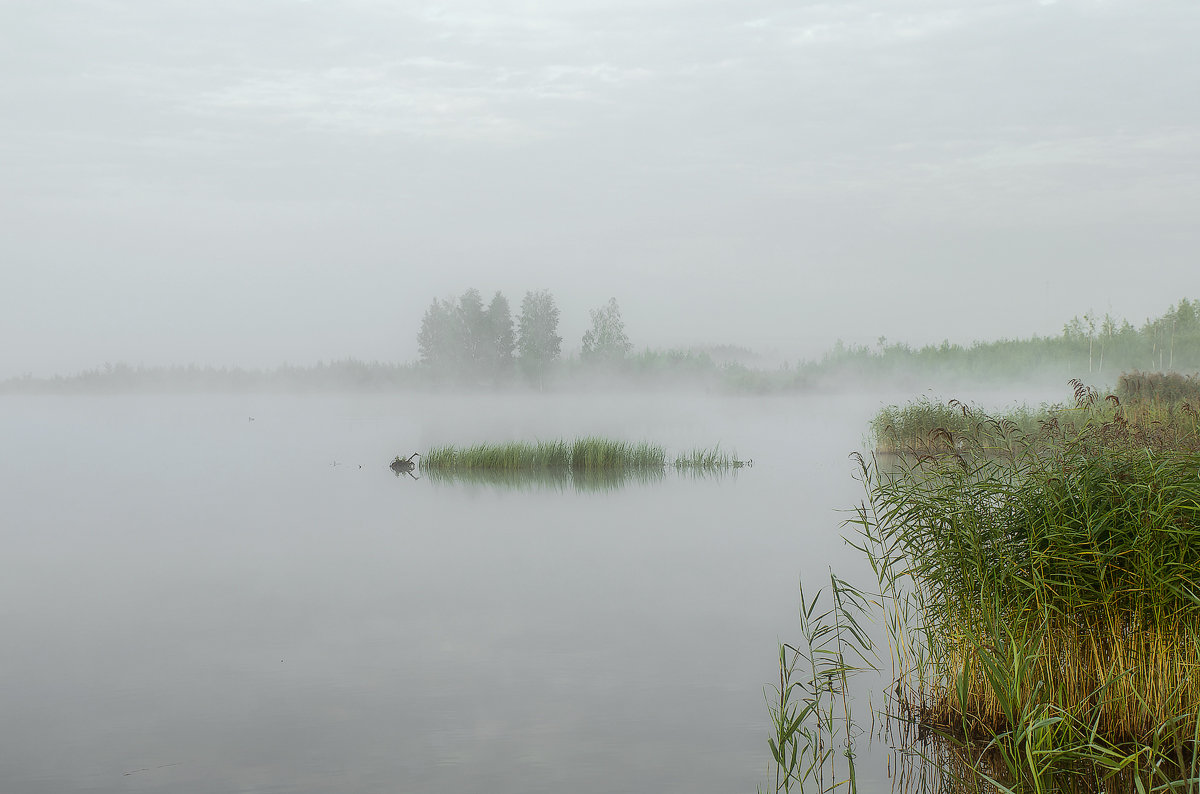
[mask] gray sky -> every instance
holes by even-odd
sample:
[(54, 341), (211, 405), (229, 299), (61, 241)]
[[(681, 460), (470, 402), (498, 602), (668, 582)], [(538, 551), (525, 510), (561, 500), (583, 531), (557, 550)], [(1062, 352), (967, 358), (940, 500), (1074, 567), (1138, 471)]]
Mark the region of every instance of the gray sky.
[(421, 315), (433, 296), (502, 289), (516, 308), (525, 290), (547, 288), (559, 299), (567, 348), (577, 348), (590, 309), (616, 296), (635, 345), (738, 342), (790, 356), (818, 354), (836, 339), (934, 341), (1055, 333), (1069, 316), (1093, 308), (1139, 321), (1200, 290), (1200, 5), (1193, 0), (842, 0), (826, 3), (774, 0), (594, 0), (433, 2), (233, 0), (4, 0), (0, 15), (0, 376), (63, 373), (112, 361), (270, 366), (335, 358), (410, 360)]

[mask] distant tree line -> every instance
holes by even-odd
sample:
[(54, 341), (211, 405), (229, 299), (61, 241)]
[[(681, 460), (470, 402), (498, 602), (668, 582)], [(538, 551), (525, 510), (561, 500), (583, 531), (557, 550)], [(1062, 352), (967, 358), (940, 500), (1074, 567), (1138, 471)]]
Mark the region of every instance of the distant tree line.
[(840, 341), (818, 359), (767, 369), (756, 366), (753, 351), (726, 345), (680, 350), (633, 350), (615, 299), (591, 311), (591, 326), (581, 337), (579, 358), (562, 359), (558, 305), (549, 291), (526, 292), (515, 320), (505, 297), (497, 292), (485, 308), (480, 293), (472, 288), (456, 299), (434, 300), (424, 315), (418, 335), (420, 361), (410, 364), (345, 360), (306, 366), (283, 366), (269, 370), (186, 366), (154, 367), (113, 364), (71, 375), (46, 378), (21, 377), (0, 381), (0, 393), (125, 392), (146, 391), (370, 391), (397, 390), (441, 384), (492, 385), (526, 382), (540, 388), (555, 380), (619, 379), (634, 385), (672, 385), (746, 393), (813, 389), (844, 382), (918, 384), (967, 378), (982, 384), (1082, 378), (1101, 386), (1115, 383), (1122, 371), (1200, 373), (1200, 301), (1184, 299), (1139, 326), (1091, 311), (1068, 321), (1058, 335), (958, 344), (949, 341), (917, 347), (880, 338), (875, 345), (847, 345)]
[(285, 364), (271, 369), (185, 365), (160, 366), (134, 365), (125, 362), (109, 363), (71, 375), (36, 378), (29, 375), (0, 382), (0, 393), (58, 394), (85, 393), (117, 394), (126, 393), (290, 393), (385, 392), (421, 386), (421, 374), (415, 365), (375, 361), (369, 362), (351, 358), (302, 366)]
[[(471, 288), (455, 299), (434, 299), (424, 314), (417, 337), (420, 366), (436, 381), (488, 384), (506, 383), (518, 375), (539, 386), (560, 361), (562, 339), (558, 332), (560, 313), (553, 295), (547, 290), (525, 292), (519, 317), (514, 321), (507, 298), (497, 291), (486, 308), (479, 290)], [(580, 360), (592, 366), (618, 366), (633, 348), (626, 334), (617, 301), (614, 297), (605, 305), (591, 312), (592, 326), (583, 336)]]
[(890, 380), (917, 377), (968, 377), (978, 380), (1007, 381), (1032, 377), (1087, 378), (1092, 382), (1113, 383), (1121, 372), (1134, 370), (1200, 372), (1200, 301), (1183, 299), (1156, 318), (1147, 319), (1140, 328), (1124, 320), (1089, 312), (1065, 322), (1061, 335), (989, 341), (965, 345), (944, 342), (915, 348), (903, 343), (888, 343), (882, 336), (874, 346), (837, 344), (819, 360), (796, 365), (795, 385), (809, 385), (845, 375), (878, 380)]

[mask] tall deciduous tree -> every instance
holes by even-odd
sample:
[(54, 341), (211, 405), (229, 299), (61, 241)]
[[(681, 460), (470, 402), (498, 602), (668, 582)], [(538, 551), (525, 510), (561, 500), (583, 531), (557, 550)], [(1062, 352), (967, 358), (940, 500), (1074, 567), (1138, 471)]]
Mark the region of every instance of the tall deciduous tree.
[(559, 318), (559, 311), (550, 292), (543, 290), (538, 292), (527, 292), (522, 301), (518, 330), (517, 346), (521, 368), (530, 378), (540, 382), (549, 368), (560, 356), (562, 339), (557, 333)]
[(512, 372), (514, 365), (514, 357), (515, 343), (514, 324), (508, 301), (498, 290), (493, 297), (486, 311), (486, 324), (488, 335), (485, 342), (486, 360), (485, 365), (492, 377), (498, 380), (506, 379)]
[(606, 305), (591, 311), (592, 328), (584, 334), (582, 341), (581, 359), (593, 363), (614, 363), (623, 359), (633, 347), (626, 334), (616, 298), (610, 298)]
[(464, 376), (478, 376), (484, 369), (487, 356), (487, 341), (490, 336), (489, 322), (484, 309), (481, 294), (477, 289), (472, 288), (465, 291), (458, 300), (456, 318), (459, 327), (460, 345), (460, 374)]
[(435, 298), (424, 314), (421, 327), (417, 339), (421, 365), (440, 377), (454, 372), (457, 368), (460, 351), (459, 329), (456, 314), (456, 307), (447, 301), (442, 301)]

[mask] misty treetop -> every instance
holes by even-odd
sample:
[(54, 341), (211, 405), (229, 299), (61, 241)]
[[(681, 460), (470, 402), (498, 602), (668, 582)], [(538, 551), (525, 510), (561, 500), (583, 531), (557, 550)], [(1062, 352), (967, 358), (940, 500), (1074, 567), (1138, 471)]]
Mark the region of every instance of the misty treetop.
[[(485, 308), (479, 290), (469, 289), (456, 299), (434, 299), (424, 315), (417, 339), (421, 366), (437, 380), (501, 383), (507, 381), (518, 369), (532, 384), (544, 385), (546, 377), (557, 368), (562, 356), (562, 338), (558, 332), (560, 312), (553, 295), (547, 290), (526, 292), (521, 303), (519, 318), (514, 323), (507, 299), (498, 291)], [(605, 366), (606, 372), (625, 363), (634, 346), (627, 336), (617, 299), (611, 297), (607, 303), (590, 312), (591, 328), (583, 334), (579, 363), (587, 367)]]
[(469, 289), (456, 300), (434, 299), (425, 313), (417, 339), (421, 365), (438, 378), (459, 379), (473, 377), (495, 380), (503, 379), (511, 372), (514, 358), (513, 323), (506, 299), (498, 292), (485, 309), (479, 290)]
[(622, 361), (632, 349), (632, 345), (626, 334), (616, 298), (610, 298), (607, 304), (590, 312), (593, 327), (583, 335), (580, 359), (585, 362), (610, 364)]
[(559, 311), (549, 291), (527, 292), (522, 302), (520, 319), (514, 323), (508, 299), (498, 291), (485, 308), (479, 290), (471, 288), (456, 299), (434, 299), (425, 313), (417, 338), (421, 366), (436, 380), (501, 383), (510, 380), (519, 365), (521, 370), (533, 380), (540, 380), (560, 355), (561, 338), (557, 334)]
[(522, 302), (518, 329), (517, 346), (521, 367), (526, 376), (540, 384), (551, 366), (560, 358), (562, 338), (558, 334), (559, 310), (551, 293), (547, 289), (536, 292), (526, 292)]
[(486, 311), (488, 319), (488, 346), (496, 352), (494, 375), (498, 379), (506, 377), (512, 373), (515, 362), (515, 345), (514, 324), (507, 298), (497, 291), (493, 297)]

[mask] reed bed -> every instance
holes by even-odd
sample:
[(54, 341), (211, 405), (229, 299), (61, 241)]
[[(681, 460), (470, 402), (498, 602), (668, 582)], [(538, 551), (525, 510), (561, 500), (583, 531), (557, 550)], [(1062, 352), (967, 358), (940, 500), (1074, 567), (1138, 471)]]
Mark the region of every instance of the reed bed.
[(922, 742), (913, 752), (939, 769), (929, 779), (898, 763), (899, 781), (923, 792), (1200, 792), (1200, 438), (1196, 411), (1186, 402), (1100, 400), (1096, 392), (1075, 380), (1074, 404), (1049, 410), (1033, 429), (951, 403), (969, 423), (932, 429), (942, 448), (860, 461), (867, 497), (850, 521), (858, 533), (849, 541), (867, 555), (878, 582), (861, 590), (831, 574), (828, 589), (801, 601), (801, 642), (781, 648), (778, 700), (769, 704), (775, 732), (769, 742), (776, 765), (776, 790), (857, 791), (854, 738), (867, 730), (850, 707), (850, 679), (861, 672), (880, 672), (873, 635), (861, 627), (878, 616), (886, 629), (892, 667), (887, 714)]
[[(878, 481), (874, 501), (888, 565), (903, 559), (921, 613), (928, 657), (934, 661), (927, 689), (917, 696), (925, 719), (987, 733), (1009, 729), (1019, 710), (1042, 704), (1092, 724), (1114, 739), (1145, 739), (1167, 721), (1200, 708), (1200, 634), (1200, 613), (1193, 589), (1200, 585), (1200, 476), (1200, 455), (1126, 455), (1103, 458), (1068, 456), (1051, 467), (1032, 462), (1011, 470), (991, 457), (974, 466), (940, 463), (935, 473), (923, 466), (917, 484), (909, 468)], [(995, 687), (998, 663), (1011, 678), (1008, 689)]]
[(754, 465), (752, 461), (739, 459), (736, 452), (726, 452), (719, 445), (709, 448), (699, 448), (678, 454), (675, 458), (673, 464), (675, 468), (702, 472), (707, 471), (741, 468)]
[(1117, 400), (1098, 401), (1094, 392), (1078, 386), (1075, 412), (1051, 416), (1033, 437), (1012, 427), (1001, 440), (1014, 455), (996, 456), (976, 436), (964, 435), (968, 447), (949, 455), (916, 455), (887, 470), (863, 460), (863, 475), (870, 496), (854, 520), (892, 610), (888, 620), (903, 702), (920, 721), (983, 737), (1009, 736), (1034, 724), (1053, 725), (1067, 744), (1090, 732), (1090, 747), (1192, 742), (1200, 720), (1200, 445), (1194, 445), (1195, 414), (1181, 411), (1179, 426), (1142, 425), (1125, 417)]
[(1200, 407), (1200, 375), (1186, 375), (1174, 372), (1164, 373), (1135, 371), (1120, 374), (1114, 394), (1125, 404), (1146, 402), (1157, 403), (1177, 403), (1188, 402), (1195, 407)]
[(571, 467), (573, 471), (592, 471), (614, 469), (662, 469), (666, 462), (666, 453), (663, 447), (645, 442), (634, 443), (595, 437), (587, 437), (575, 441), (571, 446)]
[[(431, 448), (421, 458), (422, 471), (429, 473), (488, 471), (493, 472), (572, 472), (576, 474), (612, 471), (663, 471), (669, 463), (665, 447), (646, 442), (629, 442), (596, 437), (586, 437), (570, 441), (513, 442), (475, 445), (466, 447), (442, 446)], [(715, 470), (744, 467), (750, 463), (723, 451), (718, 447), (691, 450), (678, 454), (671, 463), (676, 469)]]
[(998, 416), (991, 416), (977, 408), (955, 400), (939, 403), (924, 398), (904, 406), (885, 406), (870, 422), (870, 434), (874, 441), (876, 452), (883, 454), (939, 454), (959, 450), (966, 444), (965, 437), (973, 437), (976, 447), (1001, 446), (1014, 432), (1033, 433), (1055, 412), (1056, 407), (1046, 406), (1036, 410), (1025, 407), (1016, 408)]
[(490, 444), (478, 444), (462, 448), (449, 445), (433, 447), (421, 456), (421, 468), (423, 472), (446, 470), (468, 471), (477, 470), (504, 471), (540, 471), (570, 468), (573, 452), (572, 447), (563, 441), (543, 442), (514, 442)]
[[(1054, 434), (1074, 433), (1087, 424), (1092, 439), (1122, 435), (1132, 438), (1136, 445), (1175, 449), (1200, 449), (1200, 399), (1184, 399), (1185, 386), (1137, 390), (1129, 386), (1117, 389), (1127, 397), (1113, 394), (1100, 401), (1096, 392), (1074, 380), (1075, 401), (1068, 405), (1045, 405), (1036, 410), (1024, 406), (994, 415), (955, 400), (942, 404), (923, 399), (906, 406), (886, 406), (875, 416), (870, 426), (877, 454), (924, 455), (954, 454), (966, 451), (988, 454), (1011, 453), (1015, 446), (1047, 446), (1062, 440)], [(1184, 376), (1169, 375), (1166, 380), (1189, 382)], [(1122, 383), (1135, 377), (1122, 374)]]

